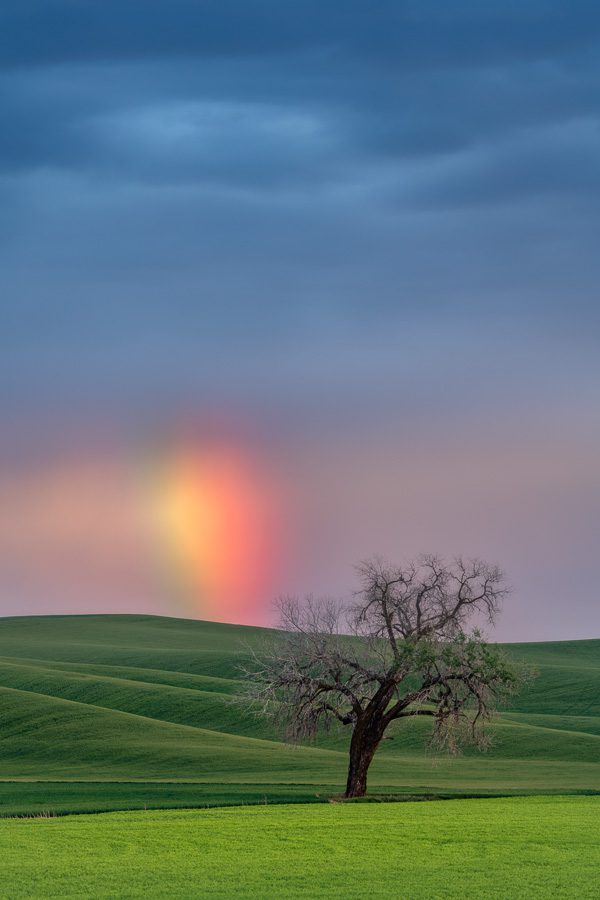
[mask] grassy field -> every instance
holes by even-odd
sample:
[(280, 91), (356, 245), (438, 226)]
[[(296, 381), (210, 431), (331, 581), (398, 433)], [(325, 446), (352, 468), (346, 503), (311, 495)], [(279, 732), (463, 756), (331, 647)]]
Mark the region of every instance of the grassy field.
[(4, 887), (10, 884), (9, 898), (209, 897), (220, 898), (310, 897), (379, 898), (493, 898), (510, 900), (544, 898), (597, 898), (600, 845), (597, 838), (600, 797), (545, 797), (410, 803), (253, 807), (230, 809), (137, 812), (46, 819), (0, 821), (0, 854)]
[[(340, 791), (345, 778), (347, 734), (334, 734), (307, 748), (282, 745), (278, 733), (233, 702), (241, 689), (237, 667), (249, 647), (269, 638), (264, 630), (194, 621), (138, 616), (0, 618), (0, 816), (43, 811), (70, 812), (264, 802), (319, 801)], [(495, 722), (493, 748), (483, 756), (473, 751), (454, 759), (432, 755), (424, 749), (430, 724), (422, 718), (400, 724), (383, 745), (372, 767), (370, 789), (377, 793), (457, 795), (532, 793), (582, 793), (600, 790), (600, 641), (512, 645), (510, 653), (536, 666), (540, 676)]]

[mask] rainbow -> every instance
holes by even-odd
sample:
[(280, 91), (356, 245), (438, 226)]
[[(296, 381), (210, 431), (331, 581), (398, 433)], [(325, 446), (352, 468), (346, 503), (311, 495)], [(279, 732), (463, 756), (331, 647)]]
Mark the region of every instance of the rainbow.
[(219, 445), (197, 446), (192, 444), (172, 448), (155, 456), (150, 467), (151, 518), (156, 541), (163, 587), (170, 601), (194, 616), (221, 621), (266, 623), (270, 603), (278, 534), (274, 486), (250, 455), (230, 446)]

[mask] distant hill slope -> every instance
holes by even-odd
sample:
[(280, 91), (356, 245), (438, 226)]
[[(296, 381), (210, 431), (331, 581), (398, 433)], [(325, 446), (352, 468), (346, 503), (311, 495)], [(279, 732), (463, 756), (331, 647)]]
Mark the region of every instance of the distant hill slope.
[[(0, 618), (0, 813), (40, 808), (81, 809), (150, 805), (188, 805), (225, 800), (306, 797), (340, 788), (345, 776), (347, 734), (329, 735), (310, 747), (286, 747), (272, 726), (259, 721), (235, 700), (241, 689), (238, 666), (248, 649), (270, 638), (269, 630), (190, 620), (128, 615)], [(454, 759), (432, 755), (426, 748), (429, 723), (419, 718), (397, 726), (375, 760), (371, 780), (372, 790), (407, 792), (484, 792), (600, 790), (600, 640), (509, 645), (509, 653), (537, 667), (539, 678), (496, 720), (493, 747), (485, 756), (472, 751)]]

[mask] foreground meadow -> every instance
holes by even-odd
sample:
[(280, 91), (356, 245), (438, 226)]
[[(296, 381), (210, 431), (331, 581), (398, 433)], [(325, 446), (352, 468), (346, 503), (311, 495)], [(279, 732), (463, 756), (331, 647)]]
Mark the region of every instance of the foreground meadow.
[(600, 867), (600, 845), (597, 834), (600, 797), (537, 797), (370, 804), (263, 806), (201, 810), (155, 811), (73, 816), (50, 819), (6, 819), (0, 822), (1, 896), (13, 898), (240, 897), (244, 898), (329, 896), (349, 898), (507, 898), (597, 898)]

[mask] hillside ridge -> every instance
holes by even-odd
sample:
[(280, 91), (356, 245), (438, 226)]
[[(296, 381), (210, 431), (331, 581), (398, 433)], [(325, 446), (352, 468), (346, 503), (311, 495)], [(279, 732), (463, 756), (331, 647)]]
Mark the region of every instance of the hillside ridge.
[[(340, 791), (345, 777), (348, 732), (342, 729), (323, 734), (310, 746), (288, 746), (274, 723), (261, 720), (248, 707), (240, 665), (249, 649), (260, 646), (275, 630), (200, 620), (136, 614), (94, 614), (0, 617), (0, 814), (49, 808), (60, 811), (256, 801), (261, 795), (273, 800), (317, 800)], [(500, 712), (491, 729), (492, 747), (483, 755), (471, 749), (455, 758), (433, 753), (427, 746), (431, 723), (423, 718), (407, 720), (391, 729), (372, 766), (371, 789), (389, 794), (478, 794), (600, 791), (600, 640), (508, 644), (506, 650), (538, 670), (538, 678)], [(17, 781), (31, 785), (26, 791), (14, 788)], [(107, 789), (108, 782), (123, 785)]]

